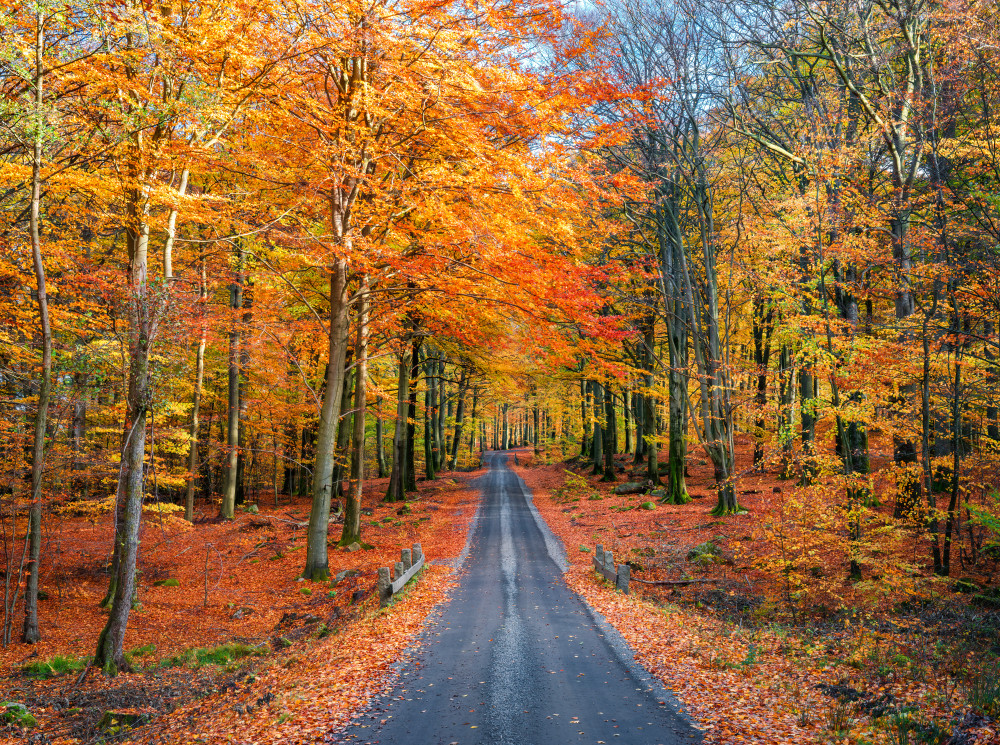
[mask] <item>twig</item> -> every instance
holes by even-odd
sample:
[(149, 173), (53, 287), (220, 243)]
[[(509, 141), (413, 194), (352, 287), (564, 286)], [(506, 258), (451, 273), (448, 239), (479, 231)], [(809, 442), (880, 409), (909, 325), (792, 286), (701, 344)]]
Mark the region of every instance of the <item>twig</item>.
[(207, 608), (208, 600), (208, 594), (209, 590), (208, 585), (208, 567), (210, 555), (210, 549), (212, 548), (212, 544), (207, 544), (206, 547), (205, 568), (204, 599), (203, 607)]
[(76, 690), (80, 685), (83, 681), (91, 669), (93, 665), (93, 659), (91, 659), (86, 665), (77, 678), (75, 683), (71, 689), (71, 692)]
[(271, 520), (275, 520), (289, 524), (290, 524), (296, 527), (308, 527), (308, 522), (299, 521), (286, 519), (271, 515), (269, 515), (264, 518)]
[(669, 586), (676, 585), (685, 585), (697, 583), (712, 583), (722, 581), (718, 578), (705, 578), (681, 580), (661, 580), (653, 581), (640, 579), (633, 576), (630, 579), (631, 581), (651, 585)]

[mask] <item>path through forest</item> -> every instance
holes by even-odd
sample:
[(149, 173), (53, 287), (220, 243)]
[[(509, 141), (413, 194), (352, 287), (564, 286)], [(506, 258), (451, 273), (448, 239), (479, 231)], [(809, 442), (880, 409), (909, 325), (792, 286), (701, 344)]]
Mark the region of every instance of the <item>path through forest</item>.
[(485, 457), (490, 470), (482, 479), (483, 501), (458, 589), (426, 632), (423, 647), (406, 666), (396, 687), (335, 741), (412, 745), (474, 745), (478, 743), (532, 745), (567, 743), (628, 743), (632, 745), (666, 745), (700, 742), (700, 735), (676, 711), (676, 701), (632, 661), (632, 653), (612, 629), (596, 617), (563, 580), (561, 547), (535, 512), (524, 484), (507, 466), (509, 453), (488, 453)]

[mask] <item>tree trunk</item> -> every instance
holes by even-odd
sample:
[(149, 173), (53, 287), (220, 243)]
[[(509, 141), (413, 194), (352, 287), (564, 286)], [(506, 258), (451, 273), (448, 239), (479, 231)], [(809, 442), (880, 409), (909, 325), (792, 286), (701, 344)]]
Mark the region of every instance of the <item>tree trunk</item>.
[(384, 428), (382, 416), (378, 415), (375, 420), (376, 454), (377, 478), (385, 478), (388, 472), (384, 443)]
[(350, 449), (352, 434), (352, 416), (350, 412), (356, 378), (352, 369), (353, 361), (353, 350), (348, 350), (345, 360), (344, 383), (342, 393), (340, 410), (341, 414), (337, 430), (336, 447), (332, 480), (331, 497), (333, 501), (331, 505), (331, 513), (339, 515), (342, 509), (340, 500), (345, 494), (345, 486), (349, 478), (348, 470), (350, 463)]
[(297, 496), (304, 496), (312, 492), (313, 480), (313, 473), (306, 466), (307, 460), (315, 454), (316, 424), (311, 423), (302, 427), (299, 445), (299, 462), (297, 466)]
[(417, 396), (420, 372), (420, 354), (422, 339), (415, 334), (412, 342), (411, 365), (409, 382), (408, 407), (406, 434), (407, 443), (406, 450), (405, 488), (407, 492), (416, 491), (417, 487), (416, 480), (415, 455), (416, 448)]
[(616, 450), (615, 444), (617, 429), (614, 400), (614, 395), (610, 389), (605, 389), (604, 395), (605, 425), (603, 429), (604, 471), (602, 481), (609, 482), (616, 481), (614, 457)]
[(336, 440), (344, 381), (344, 364), (346, 359), (349, 310), (347, 274), (347, 259), (336, 258), (330, 274), (330, 303), (328, 337), (329, 352), (323, 400), (317, 434), (315, 464), (313, 478), (313, 496), (307, 535), (307, 550), (303, 577), (316, 581), (329, 579), (327, 537), (333, 484), (332, 480)]
[(360, 524), (362, 495), (364, 478), (366, 419), (366, 386), (368, 355), (368, 280), (366, 276), (362, 281), (362, 285), (358, 301), (358, 326), (355, 346), (357, 360), (353, 421), (353, 431), (351, 477), (353, 481), (346, 503), (343, 528), (339, 545), (348, 546), (355, 542), (360, 542), (361, 534)]
[(592, 445), (592, 473), (596, 475), (603, 474), (604, 470), (604, 427), (598, 418), (604, 415), (604, 398), (602, 385), (596, 381), (590, 381), (589, 384), (592, 392), (593, 408), (594, 415)]
[(406, 436), (407, 422), (407, 396), (409, 388), (409, 376), (411, 367), (408, 353), (404, 353), (399, 359), (397, 393), (397, 408), (392, 450), (393, 454), (391, 472), (385, 502), (405, 501), (405, 477), (407, 440)]
[(424, 446), (425, 476), (427, 480), (436, 480), (437, 444), (437, 409), (439, 401), (437, 394), (438, 383), (437, 378), (437, 360), (430, 357), (429, 350), (424, 359), (425, 384), (424, 403)]
[(459, 449), (463, 429), (464, 421), (465, 400), (469, 383), (469, 376), (466, 367), (461, 367), (458, 395), (458, 399), (455, 416), (455, 426), (451, 444), (450, 462), (449, 469), (453, 471), (456, 469)]
[(133, 135), (130, 181), (134, 184), (126, 193), (127, 217), (125, 230), (128, 253), (130, 296), (127, 311), (129, 334), (129, 361), (125, 419), (123, 429), (121, 459), (116, 497), (114, 552), (108, 598), (110, 608), (108, 620), (99, 637), (93, 665), (111, 675), (129, 668), (124, 652), (124, 637), (136, 589), (135, 578), (139, 549), (139, 531), (143, 497), (146, 420), (150, 405), (149, 364), (152, 341), (155, 335), (161, 301), (150, 294), (147, 279), (149, 229), (145, 196), (140, 186), (141, 132)]
[(806, 365), (798, 371), (801, 427), (800, 433), (802, 450), (800, 485), (811, 485), (815, 479), (817, 474), (815, 440), (817, 418), (815, 414), (817, 402), (817, 382), (810, 366)]
[(622, 407), (623, 423), (625, 442), (625, 446), (624, 450), (625, 454), (633, 454), (631, 410), (631, 403), (632, 393), (627, 389), (623, 389), (623, 403)]
[[(909, 334), (903, 323), (916, 311), (911, 286), (912, 260), (908, 236), (910, 221), (909, 211), (905, 209), (903, 196), (897, 192), (895, 196), (897, 211), (891, 222), (891, 230), (894, 260), (901, 279), (895, 295), (895, 315), (901, 330), (900, 339), (905, 342), (909, 341)], [(918, 460), (917, 443), (910, 438), (893, 435), (893, 462), (900, 474), (897, 494), (896, 515), (900, 517), (910, 513), (921, 501), (920, 479), (911, 477), (911, 473)], [(907, 410), (911, 401), (915, 398), (916, 386), (912, 383), (904, 383), (900, 389), (894, 416), (909, 416)], [(921, 159), (913, 158), (914, 163), (920, 163)]]
[(470, 420), (470, 431), (469, 446), (470, 456), (474, 454), (474, 443), (476, 435), (477, 411), (478, 399), (479, 397), (478, 386), (473, 387), (473, 402)]
[[(540, 413), (537, 401), (537, 393), (533, 409), (533, 429), (532, 433), (533, 443), (533, 449), (536, 454), (540, 452), (540, 436), (539, 432), (540, 426)], [(544, 418), (544, 414), (542, 414), (542, 421)]]
[(202, 257), (201, 266), (201, 276), (199, 298), (199, 313), (201, 318), (199, 343), (196, 355), (196, 379), (194, 385), (188, 466), (189, 473), (185, 503), (185, 519), (193, 522), (194, 501), (197, 479), (200, 412), (201, 401), (204, 378), (205, 354), (207, 339), (207, 326), (205, 322), (205, 306), (208, 299), (205, 261)]
[(227, 449), (227, 468), (225, 476), (222, 502), (220, 509), (220, 516), (226, 519), (233, 519), (235, 512), (237, 485), (239, 481), (239, 468), (240, 360), (240, 330), (237, 323), (236, 311), (242, 307), (243, 294), (245, 250), (240, 241), (237, 245), (235, 279), (230, 285), (230, 306), (233, 310), (232, 326), (229, 335), (228, 380), (228, 414), (226, 435)]
[(445, 419), (445, 401), (447, 394), (447, 387), (445, 381), (445, 362), (442, 356), (437, 362), (437, 380), (434, 388), (435, 392), (434, 443), (433, 453), (434, 457), (434, 468), (435, 472), (443, 470), (445, 466), (447, 449), (444, 435)]
[(658, 450), (656, 417), (657, 413), (652, 391), (654, 380), (653, 372), (654, 360), (655, 328), (653, 316), (649, 316), (644, 328), (643, 347), (643, 365), (645, 372), (644, 380), (646, 392), (643, 397), (643, 429), (645, 446), (646, 476), (654, 485), (660, 484), (658, 457)]
[(793, 363), (791, 346), (785, 344), (781, 346), (779, 358), (779, 392), (780, 406), (778, 416), (778, 436), (782, 455), (781, 474), (783, 478), (791, 478), (793, 473), (792, 456), (794, 437), (793, 427), (795, 394), (795, 368)]
[[(935, 289), (930, 310), (924, 313), (922, 335), (921, 333), (923, 357), (921, 391), (922, 453), (923, 475), (928, 495), (928, 505), (930, 509), (929, 522), (932, 556), (935, 574), (943, 576), (944, 570), (940, 542), (940, 527), (933, 485), (933, 471), (930, 448), (931, 417), (930, 410), (931, 357), (930, 350), (930, 337), (928, 333), (929, 322), (936, 312), (939, 299), (935, 282)], [(900, 504), (897, 498), (896, 510), (899, 511)]]
[(987, 437), (992, 441), (989, 447), (996, 448), (1000, 439), (1000, 407), (996, 406), (997, 396), (997, 375), (996, 355), (993, 350), (993, 345), (996, 326), (992, 320), (984, 320), (983, 327), (983, 335), (986, 341), (983, 352), (983, 357), (987, 364), (987, 378), (990, 387), (988, 391), (988, 402), (986, 408), (987, 430)]
[(644, 426), (645, 416), (645, 396), (638, 391), (635, 391), (632, 397), (632, 416), (635, 428), (635, 446), (633, 464), (638, 465), (645, 461), (645, 455), (646, 447)]
[(673, 504), (685, 504), (691, 499), (687, 491), (685, 475), (687, 449), (688, 381), (688, 337), (683, 305), (679, 295), (672, 299), (673, 311), (667, 319), (669, 372), (668, 475), (665, 494), (662, 501)]
[(74, 495), (82, 498), (87, 496), (88, 492), (87, 479), (79, 474), (86, 468), (83, 460), (86, 431), (87, 402), (83, 395), (81, 380), (82, 376), (78, 374), (74, 376), (76, 391), (78, 397), (74, 402), (71, 426), (71, 445), (72, 457), (71, 470), (74, 474), (72, 482), (72, 487)]
[(46, 276), (42, 259), (40, 215), (41, 195), (41, 168), (43, 137), (42, 112), (44, 75), (43, 54), (45, 41), (42, 12), (39, 8), (36, 13), (34, 117), (35, 123), (32, 164), (32, 186), (30, 212), (31, 251), (36, 284), (42, 354), (42, 374), (34, 425), (31, 476), (31, 500), (28, 513), (28, 559), (25, 593), (25, 613), (22, 634), (22, 642), (33, 644), (41, 640), (37, 614), (39, 567), (41, 554), (42, 484), (48, 411), (51, 389), (52, 355), (52, 337), (47, 299)]
[(774, 327), (774, 306), (766, 303), (762, 300), (755, 299), (753, 318), (754, 361), (756, 370), (756, 390), (754, 400), (757, 410), (757, 416), (755, 424), (753, 464), (758, 468), (763, 465), (765, 454), (765, 420), (763, 412), (767, 402), (767, 388), (768, 368), (771, 351), (771, 339)]
[[(246, 500), (246, 490), (248, 485), (247, 468), (247, 454), (246, 441), (248, 436), (247, 427), (248, 398), (246, 393), (248, 385), (248, 372), (250, 368), (250, 353), (249, 344), (245, 343), (247, 332), (252, 322), (253, 284), (249, 276), (244, 274), (243, 289), (241, 293), (241, 306), (243, 310), (241, 321), (240, 337), (238, 406), (238, 450), (235, 505), (242, 505)], [(251, 461), (251, 475), (253, 471), (252, 465), (255, 459), (255, 451), (252, 447), (249, 454)]]
[[(962, 373), (961, 344), (956, 344), (954, 348), (954, 389), (952, 401), (952, 432), (953, 446), (950, 487), (951, 491), (947, 513), (943, 545), (941, 575), (950, 577), (951, 546), (955, 530), (956, 516), (960, 491), (960, 463), (962, 448), (962, 434), (961, 399)], [(958, 312), (953, 297), (953, 307), (956, 307), (956, 319)], [(956, 337), (958, 330), (958, 322), (955, 326)]]

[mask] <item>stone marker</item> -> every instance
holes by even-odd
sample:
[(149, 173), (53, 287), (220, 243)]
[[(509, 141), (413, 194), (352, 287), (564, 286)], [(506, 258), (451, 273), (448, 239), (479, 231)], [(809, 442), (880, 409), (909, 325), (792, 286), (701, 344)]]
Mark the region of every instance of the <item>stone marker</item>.
[(408, 570), (413, 566), (413, 562), (411, 556), (411, 549), (401, 549), (401, 561), (404, 566), (404, 570)]
[(400, 561), (395, 563), (395, 571), (393, 579), (398, 580), (401, 578), (405, 571), (405, 569), (402, 561)]
[(391, 595), (391, 578), (389, 568), (383, 567), (378, 569), (377, 587), (381, 605), (385, 605), (388, 601)]
[(604, 565), (604, 549), (602, 544), (596, 544), (595, 558), (598, 564), (602, 566)]
[(623, 591), (624, 593), (628, 593), (629, 589), (630, 572), (631, 570), (629, 564), (623, 563), (617, 567), (616, 585), (616, 589)]
[(421, 558), (423, 557), (421, 543), (414, 543), (412, 551), (412, 557), (413, 563), (418, 563)]

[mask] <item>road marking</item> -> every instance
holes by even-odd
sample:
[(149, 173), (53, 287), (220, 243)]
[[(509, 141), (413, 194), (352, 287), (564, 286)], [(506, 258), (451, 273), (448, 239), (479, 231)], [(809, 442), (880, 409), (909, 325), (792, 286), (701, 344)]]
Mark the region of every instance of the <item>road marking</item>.
[(500, 561), (503, 584), (504, 604), (504, 620), (497, 633), (491, 669), (491, 733), (495, 742), (505, 744), (532, 745), (523, 739), (524, 735), (523, 727), (518, 727), (513, 714), (524, 709), (526, 702), (522, 700), (528, 688), (527, 676), (522, 661), (528, 659), (528, 647), (523, 624), (517, 609), (518, 589), (517, 579), (518, 561), (511, 530), (511, 502), (506, 486), (506, 479), (500, 478), (499, 490), (501, 498), (499, 507), (501, 532)]

